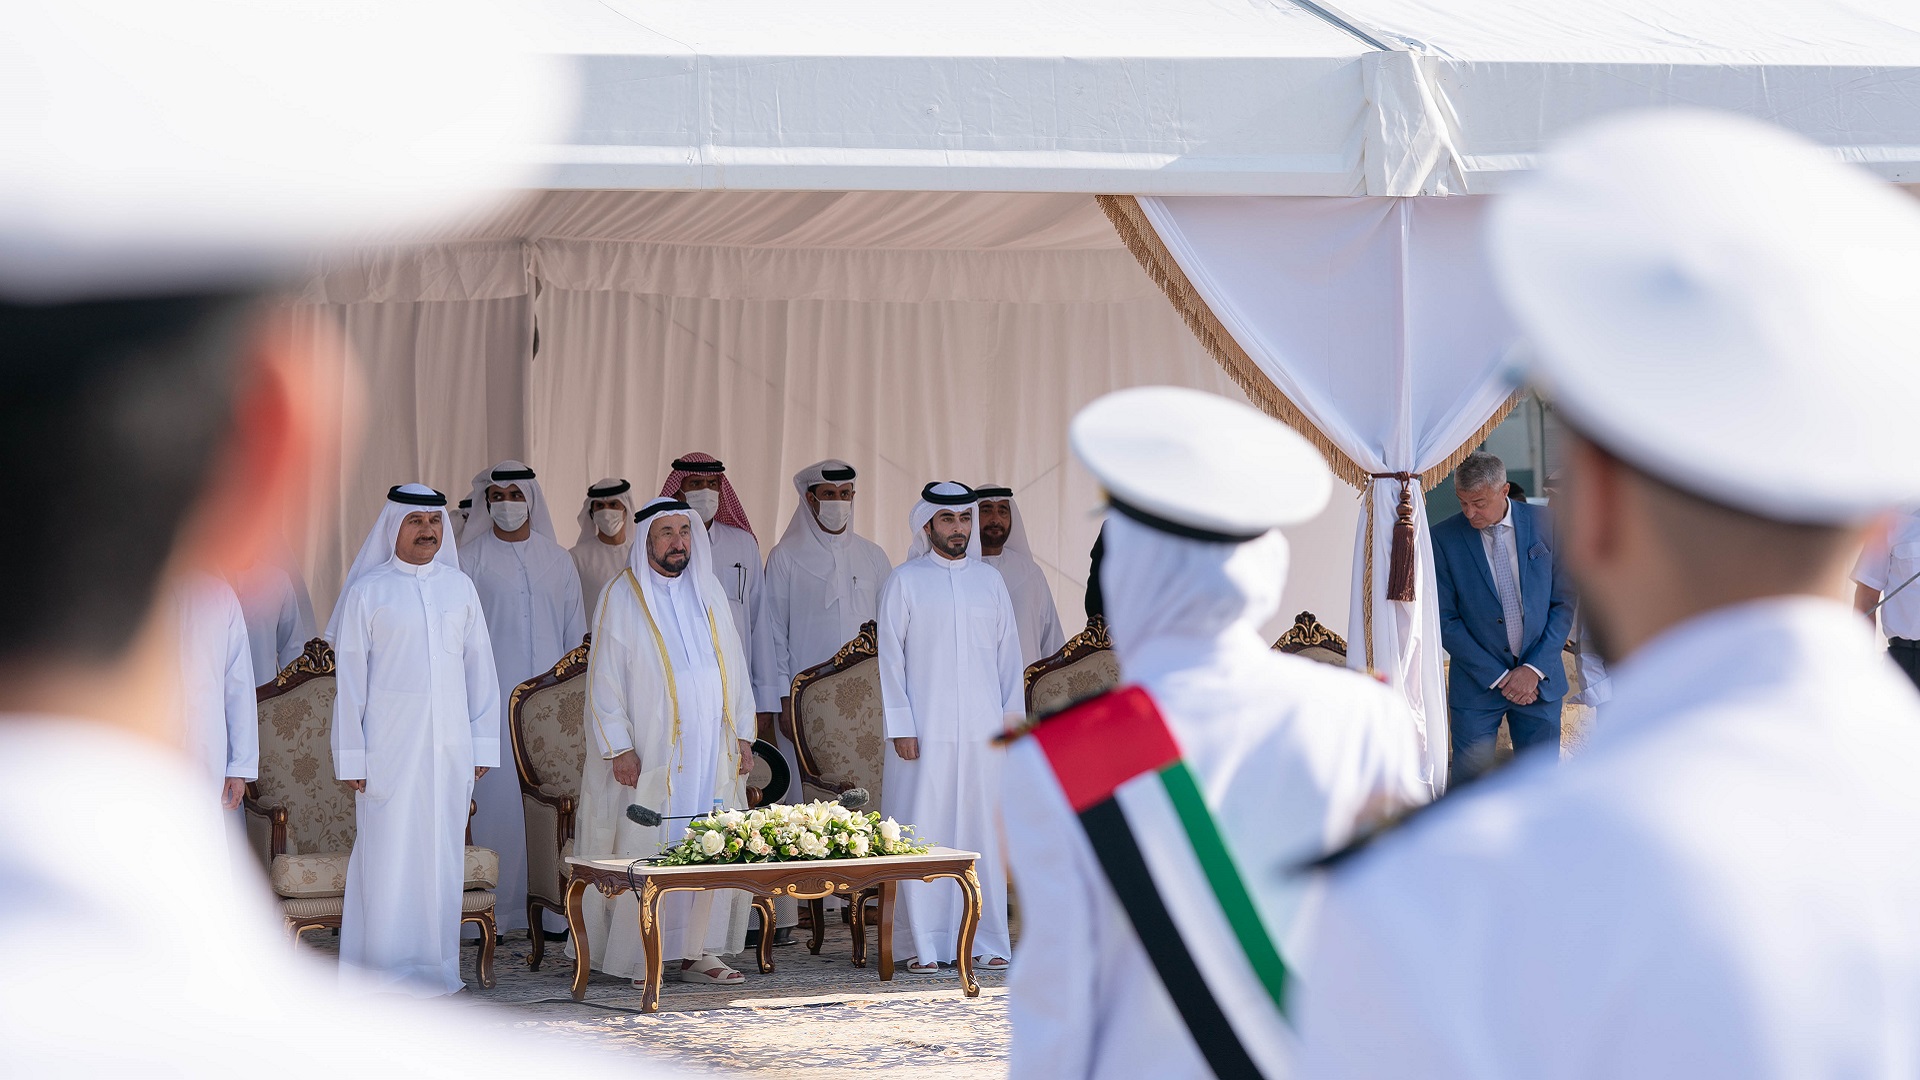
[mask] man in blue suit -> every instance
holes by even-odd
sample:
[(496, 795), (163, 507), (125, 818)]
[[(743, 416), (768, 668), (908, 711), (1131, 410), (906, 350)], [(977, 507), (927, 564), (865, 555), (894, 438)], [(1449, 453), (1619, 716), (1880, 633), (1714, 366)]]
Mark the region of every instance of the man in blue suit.
[(1505, 717), (1516, 753), (1537, 745), (1559, 746), (1561, 701), (1568, 689), (1561, 653), (1575, 613), (1572, 588), (1555, 559), (1550, 517), (1544, 510), (1509, 498), (1505, 465), (1497, 456), (1482, 452), (1468, 456), (1454, 473), (1462, 512), (1431, 527), (1442, 642), (1451, 659), (1448, 700), (1455, 780), (1474, 778), (1492, 763), (1498, 727)]

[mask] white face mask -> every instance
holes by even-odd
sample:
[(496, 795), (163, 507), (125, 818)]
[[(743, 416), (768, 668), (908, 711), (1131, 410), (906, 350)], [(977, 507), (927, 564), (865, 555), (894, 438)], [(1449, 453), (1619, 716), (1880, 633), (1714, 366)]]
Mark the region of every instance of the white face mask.
[(530, 508), (527, 502), (500, 501), (488, 504), (488, 513), (494, 523), (501, 531), (511, 533), (522, 527), (528, 520)]
[(618, 535), (627, 519), (627, 513), (621, 509), (613, 508), (596, 511), (591, 515), (599, 534), (610, 538)]
[(682, 498), (701, 518), (703, 522), (710, 523), (715, 519), (720, 503), (720, 494), (717, 490), (702, 489), (684, 492)]
[(852, 516), (852, 500), (819, 500), (817, 504), (817, 519), (822, 528), (831, 533), (837, 533), (847, 528)]

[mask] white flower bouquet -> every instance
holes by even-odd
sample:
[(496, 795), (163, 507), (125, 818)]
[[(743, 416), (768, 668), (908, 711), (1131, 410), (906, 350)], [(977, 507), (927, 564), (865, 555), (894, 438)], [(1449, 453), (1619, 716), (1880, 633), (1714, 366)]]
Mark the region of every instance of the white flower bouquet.
[(885, 855), (925, 854), (930, 848), (915, 836), (913, 830), (879, 814), (852, 810), (838, 803), (817, 801), (801, 805), (774, 804), (746, 811), (725, 809), (690, 821), (683, 839), (663, 852), (658, 861), (663, 865), (683, 865), (824, 860)]

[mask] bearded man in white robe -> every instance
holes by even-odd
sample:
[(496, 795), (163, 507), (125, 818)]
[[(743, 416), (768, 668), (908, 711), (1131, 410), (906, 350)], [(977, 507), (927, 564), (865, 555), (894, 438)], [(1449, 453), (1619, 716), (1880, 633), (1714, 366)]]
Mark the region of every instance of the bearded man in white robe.
[(356, 840), (349, 862), (341, 932), (342, 980), (349, 985), (430, 997), (461, 990), (459, 936), (469, 800), (477, 779), (500, 763), (497, 683), (488, 629), (474, 585), (459, 569), (442, 493), (411, 483), (393, 489), (353, 565), (326, 635), (335, 648), (337, 689), (331, 734), (336, 776), (356, 790)]
[(1023, 665), (1029, 666), (1058, 652), (1066, 642), (1051, 588), (1043, 571), (1034, 557), (1012, 488), (991, 483), (974, 489), (979, 499), (979, 527), (983, 560), (1000, 572), (1014, 605), (1020, 638)]
[[(679, 500), (656, 498), (638, 511), (632, 563), (603, 593), (595, 618), (589, 665), (588, 736), (576, 822), (576, 855), (599, 859), (652, 857), (684, 836), (686, 819), (721, 809), (745, 809), (745, 775), (752, 756), (747, 725), (753, 702), (744, 659), (726, 596), (708, 568), (707, 531), (694, 510)], [(745, 978), (721, 958), (744, 947), (750, 897), (736, 889), (669, 894), (660, 904), (661, 954), (653, 962), (687, 982), (734, 985)], [(643, 984), (650, 976), (639, 936), (636, 899), (625, 893), (612, 902), (589, 890), (582, 911), (595, 968)], [(660, 826), (645, 827), (627, 818), (627, 808), (637, 803), (668, 817)]]
[[(887, 815), (913, 827), (926, 840), (981, 853), (977, 868), (983, 904), (975, 945), (985, 968), (1005, 968), (1010, 957), (1005, 856), (997, 821), (1004, 753), (992, 740), (1025, 711), (1019, 643), (1012, 603), (999, 572), (982, 562), (974, 529), (975, 495), (963, 484), (947, 482), (928, 484), (910, 516), (914, 537), (909, 557), (890, 575), (879, 599), (878, 646), (887, 739), (883, 799)], [(946, 882), (901, 884), (894, 932), (913, 949), (909, 972), (927, 973), (955, 960), (963, 907), (959, 889)]]
[(632, 519), (635, 509), (630, 481), (620, 478), (605, 478), (590, 486), (578, 515), (579, 535), (569, 554), (579, 575), (583, 608), (589, 612), (595, 610), (606, 585), (625, 570), (630, 560), (633, 534)]
[[(484, 609), (498, 677), (500, 744), (510, 748), (508, 701), (515, 686), (547, 671), (585, 638), (586, 622), (579, 577), (573, 561), (554, 539), (551, 515), (534, 471), (519, 461), (502, 461), (476, 482), (473, 498), (486, 512), (476, 513), (461, 536), (460, 566), (472, 580)], [(527, 865), (524, 813), (516, 770), (502, 769), (477, 783), (473, 843), (496, 850), (500, 857), (498, 920), (502, 930), (528, 928), (531, 914), (526, 905)], [(557, 915), (547, 930), (555, 935), (564, 928)]]
[(239, 600), (224, 580), (200, 571), (186, 575), (173, 590), (178, 623), (182, 674), (182, 700), (189, 752), (217, 792), (223, 810), (238, 810), (248, 781), (258, 778), (258, 721), (255, 684), (246, 624)]

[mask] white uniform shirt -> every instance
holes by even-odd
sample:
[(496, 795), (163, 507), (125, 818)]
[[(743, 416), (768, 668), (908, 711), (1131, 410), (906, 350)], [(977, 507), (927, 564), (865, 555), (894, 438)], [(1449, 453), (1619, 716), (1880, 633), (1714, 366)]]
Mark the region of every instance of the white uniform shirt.
[(189, 750), (218, 790), (224, 777), (258, 778), (258, 720), (255, 683), (245, 619), (239, 600), (225, 581), (204, 573), (193, 573), (175, 587), (175, 601), (180, 623), (180, 647), (183, 677), (181, 687)]
[[(1853, 580), (1884, 594), (1897, 588), (1920, 571), (1920, 512), (1904, 514), (1895, 523), (1885, 538), (1867, 545), (1854, 569)], [(1920, 581), (1915, 581), (1879, 608), (1880, 625), (1887, 636), (1920, 641)]]
[[(604, 1056), (587, 1047), (527, 1035), (475, 1015), (383, 997), (377, 1004), (345, 1000), (334, 991), (331, 970), (309, 961), (288, 943), (259, 870), (244, 867), (242, 888), (231, 887), (234, 871), (219, 815), (191, 761), (97, 720), (0, 715), (0, 955), (9, 958), (0, 987), (0, 1075), (11, 1077), (179, 1077), (215, 1075), (239, 1062), (270, 1062), (276, 1079), (331, 1080), (354, 1076), (471, 1078), (477, 1059), (519, 1075), (612, 1073), (634, 1078), (670, 1076), (664, 1068), (629, 1054)], [(101, 861), (75, 853), (127, 851), (130, 842), (165, 856), (141, 860), (141, 888), (102, 887)], [(122, 1006), (104, 1026), (98, 1009), (74, 1006), (98, 990), (103, 972), (155, 976), (123, 980), (115, 993)], [(112, 776), (118, 799), (73, 798), (74, 776)], [(218, 927), (218, 947), (182, 927)], [(351, 1033), (351, 1037), (314, 1039), (316, 1030)]]
[(858, 634), (864, 622), (877, 619), (879, 594), (891, 571), (891, 563), (879, 546), (849, 530), (840, 536), (828, 538), (848, 570), (845, 589), (838, 587), (831, 573), (817, 573), (800, 549), (818, 557), (815, 538), (790, 532), (770, 553), (765, 570), (759, 624), (753, 641), (757, 655), (754, 664), (756, 707), (760, 712), (780, 712), (782, 698), (790, 693), (793, 676), (828, 660)]
[[(1256, 639), (1236, 648), (1192, 638), (1163, 638), (1143, 645), (1128, 674), (1152, 694), (1195, 775), (1291, 973), (1300, 975), (1302, 911), (1314, 895), (1308, 878), (1287, 876), (1284, 869), (1345, 843), (1362, 811), (1423, 802), (1419, 755), (1405, 707), (1390, 691), (1361, 676), (1271, 651)], [(1009, 976), (1013, 1026), (1009, 1071), (1013, 1080), (1153, 1077), (1157, 1080), (1206, 1080), (1213, 1076), (1175, 1010), (1036, 741), (1026, 738), (1009, 751), (1004, 802), (1007, 831), (1024, 923), (1020, 958)]]
[(1306, 1045), (1299, 1076), (1560, 1080), (1570, 1078), (1738, 1077), (1756, 1079), (1912, 1076), (1920, 1065), (1920, 916), (1920, 791), (1911, 774), (1920, 756), (1920, 695), (1879, 650), (1858, 614), (1833, 601), (1797, 597), (1726, 607), (1667, 631), (1615, 668), (1608, 721), (1575, 759), (1520, 761), (1388, 837), (1334, 877), (1297, 1016)]

